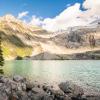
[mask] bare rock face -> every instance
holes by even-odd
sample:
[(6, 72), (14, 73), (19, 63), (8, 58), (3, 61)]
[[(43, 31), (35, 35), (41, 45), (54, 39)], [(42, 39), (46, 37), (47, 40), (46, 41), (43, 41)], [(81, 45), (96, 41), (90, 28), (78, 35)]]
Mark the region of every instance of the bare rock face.
[(79, 43), (83, 41), (81, 35), (77, 33), (72, 32), (72, 33), (68, 35), (68, 41), (74, 42), (78, 42)]

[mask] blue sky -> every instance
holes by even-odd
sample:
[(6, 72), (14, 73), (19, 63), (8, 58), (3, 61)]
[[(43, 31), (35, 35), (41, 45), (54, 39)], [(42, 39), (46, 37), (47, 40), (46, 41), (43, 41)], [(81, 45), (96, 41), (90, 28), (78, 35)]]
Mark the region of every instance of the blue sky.
[(100, 0), (0, 0), (0, 16), (3, 16), (7, 14), (11, 14), (30, 25), (36, 25), (42, 27), (44, 29), (49, 30), (47, 31), (52, 31), (65, 30), (69, 27), (80, 26), (85, 26), (94, 21), (98, 19), (100, 19)]
[(54, 17), (64, 10), (65, 9), (67, 8), (67, 5), (74, 5), (76, 3), (80, 3), (82, 4), (84, 0), (0, 0), (0, 16), (2, 16), (9, 13), (14, 15), (15, 16), (19, 15), (17, 14), (25, 11), (28, 11), (29, 12), (29, 16), (35, 15), (40, 17), (40, 16), (44, 18), (50, 17), (50, 18)]

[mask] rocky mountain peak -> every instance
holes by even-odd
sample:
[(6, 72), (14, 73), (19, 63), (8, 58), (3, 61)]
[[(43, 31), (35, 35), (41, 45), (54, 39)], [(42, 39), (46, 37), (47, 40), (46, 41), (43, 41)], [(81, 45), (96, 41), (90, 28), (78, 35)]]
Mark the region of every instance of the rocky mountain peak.
[(20, 20), (19, 20), (14, 16), (10, 14), (8, 14), (2, 17), (0, 17), (0, 21), (13, 22), (20, 22)]

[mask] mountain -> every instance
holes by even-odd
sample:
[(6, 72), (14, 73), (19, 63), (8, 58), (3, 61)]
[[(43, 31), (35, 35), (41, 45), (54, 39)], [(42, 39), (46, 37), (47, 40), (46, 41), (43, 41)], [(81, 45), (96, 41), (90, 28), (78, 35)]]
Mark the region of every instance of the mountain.
[[(21, 57), (33, 59), (72, 59), (76, 59), (74, 58), (78, 56), (71, 56), (78, 53), (82, 55), (82, 54), (86, 55), (84, 54), (89, 51), (90, 52), (94, 53), (96, 51), (100, 50), (100, 29), (99, 20), (94, 22), (87, 26), (83, 26), (71, 27), (65, 30), (58, 31), (53, 33), (47, 31), (37, 26), (32, 26), (26, 23), (25, 23), (11, 15), (5, 15), (7, 16), (0, 17), (0, 35), (2, 38), (2, 47), (5, 60), (6, 59), (13, 59), (19, 56)], [(94, 36), (96, 45), (96, 47), (91, 49), (89, 42), (89, 38), (91, 35)], [(91, 57), (89, 55), (90, 59)], [(99, 54), (98, 52), (97, 55)], [(32, 56), (31, 58), (29, 57)], [(88, 59), (88, 56), (86, 56), (87, 57)], [(82, 58), (81, 56), (80, 59)], [(96, 24), (93, 24), (94, 23)]]
[(100, 26), (100, 18), (99, 18), (96, 20), (92, 21), (89, 25), (95, 27)]
[(33, 50), (33, 46), (37, 46), (37, 48), (39, 44), (38, 42), (39, 38), (38, 36), (45, 33), (46, 35), (47, 33), (47, 32), (39, 27), (35, 26), (30, 26), (25, 23), (24, 23), (13, 16), (11, 15), (5, 15), (7, 16), (0, 17), (0, 34), (2, 38), (2, 46), (4, 54), (4, 57), (7, 58), (12, 58), (18, 56), (22, 56), (22, 57), (31, 55)]

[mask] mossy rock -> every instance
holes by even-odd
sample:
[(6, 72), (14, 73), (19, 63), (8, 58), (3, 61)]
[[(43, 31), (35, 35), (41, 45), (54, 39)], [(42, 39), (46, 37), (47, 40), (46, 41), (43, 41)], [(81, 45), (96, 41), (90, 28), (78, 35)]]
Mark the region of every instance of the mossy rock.
[(23, 57), (19, 56), (18, 56), (14, 59), (17, 60), (23, 60)]

